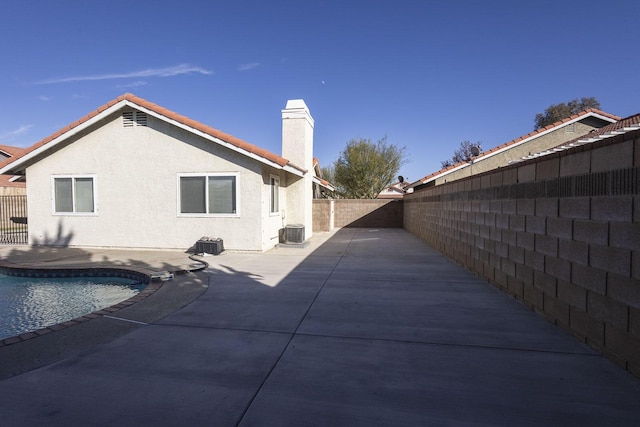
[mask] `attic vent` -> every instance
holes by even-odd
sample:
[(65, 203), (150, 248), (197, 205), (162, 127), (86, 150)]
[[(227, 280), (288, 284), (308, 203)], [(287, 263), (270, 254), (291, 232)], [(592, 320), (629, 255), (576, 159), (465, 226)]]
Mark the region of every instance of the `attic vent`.
[(129, 111), (127, 112), (123, 112), (123, 127), (147, 126), (147, 114), (142, 112), (136, 111)]

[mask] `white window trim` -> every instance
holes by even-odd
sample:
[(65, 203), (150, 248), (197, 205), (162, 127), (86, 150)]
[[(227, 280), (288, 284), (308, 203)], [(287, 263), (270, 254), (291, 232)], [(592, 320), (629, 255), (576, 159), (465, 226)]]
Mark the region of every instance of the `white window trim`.
[[(240, 192), (240, 174), (237, 172), (198, 172), (194, 173), (177, 173), (176, 204), (177, 217), (194, 218), (200, 217), (212, 218), (214, 217), (225, 218), (223, 217), (232, 218), (240, 217), (240, 201), (241, 197)], [(235, 177), (236, 193), (236, 213), (232, 214), (208, 213), (181, 213), (181, 207), (180, 189), (181, 185), (180, 180), (183, 177), (210, 177), (212, 176), (231, 176)], [(205, 186), (207, 206), (208, 204), (208, 186)]]
[[(61, 175), (51, 175), (51, 191), (52, 215), (57, 216), (98, 216), (98, 204), (97, 181), (97, 174), (63, 174)], [(76, 206), (75, 185), (72, 185), (72, 196), (74, 212), (56, 212), (55, 179), (71, 178), (74, 182), (76, 178), (92, 178), (93, 202), (93, 212), (75, 212)]]
[[(279, 176), (275, 175), (270, 175), (269, 180), (269, 212), (270, 216), (279, 216), (280, 214), (281, 190), (281, 180)], [(272, 210), (271, 202), (271, 198), (272, 194), (271, 193), (272, 190), (271, 181), (273, 179), (277, 181), (278, 193), (278, 209), (275, 211)]]

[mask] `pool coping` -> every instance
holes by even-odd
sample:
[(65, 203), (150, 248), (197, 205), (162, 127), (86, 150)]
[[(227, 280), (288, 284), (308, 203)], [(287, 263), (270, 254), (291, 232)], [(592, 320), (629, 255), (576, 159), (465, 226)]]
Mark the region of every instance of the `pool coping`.
[(154, 271), (133, 267), (89, 267), (71, 266), (67, 267), (57, 266), (39, 266), (32, 264), (26, 264), (22, 265), (0, 260), (0, 274), (21, 277), (31, 277), (42, 278), (49, 277), (100, 276), (108, 276), (138, 280), (146, 282), (145, 288), (137, 294), (121, 302), (66, 321), (14, 336), (5, 338), (0, 340), (0, 348), (24, 342), (42, 336), (78, 325), (100, 317), (111, 315), (121, 310), (132, 306), (144, 300), (157, 291), (168, 281), (173, 279), (173, 275), (180, 275), (205, 269), (209, 266), (205, 261), (198, 259), (193, 259), (203, 266), (191, 269), (177, 269), (173, 271)]

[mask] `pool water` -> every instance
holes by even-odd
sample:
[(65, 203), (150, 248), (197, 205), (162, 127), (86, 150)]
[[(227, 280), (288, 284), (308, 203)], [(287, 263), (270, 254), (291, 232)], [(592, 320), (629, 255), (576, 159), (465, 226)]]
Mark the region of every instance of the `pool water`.
[(0, 339), (11, 337), (70, 320), (119, 303), (139, 293), (147, 285), (135, 280), (117, 277), (80, 277), (58, 278), (35, 278), (0, 275)]

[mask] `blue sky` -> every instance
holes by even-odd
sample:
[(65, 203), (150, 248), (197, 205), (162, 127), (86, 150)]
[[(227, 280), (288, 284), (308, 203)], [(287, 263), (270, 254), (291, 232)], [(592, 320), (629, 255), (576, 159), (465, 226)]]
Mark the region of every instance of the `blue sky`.
[(281, 112), (288, 99), (303, 98), (315, 120), (314, 150), (322, 165), (330, 165), (351, 138), (369, 138), (375, 142), (386, 135), (389, 143), (405, 146), (410, 161), (399, 171), (412, 182), (440, 168), (440, 161), (449, 158), (462, 140), (480, 141), (486, 150), (532, 131), (534, 115), (552, 104), (582, 97), (596, 96), (604, 111), (625, 117), (640, 112), (639, 57), (636, 50), (640, 4), (637, 0), (592, 1), (428, 0), (363, 1), (237, 0), (232, 2), (143, 0), (129, 1), (24, 0), (4, 3), (0, 10), (0, 144), (29, 146), (127, 91), (279, 154), (281, 150)]

